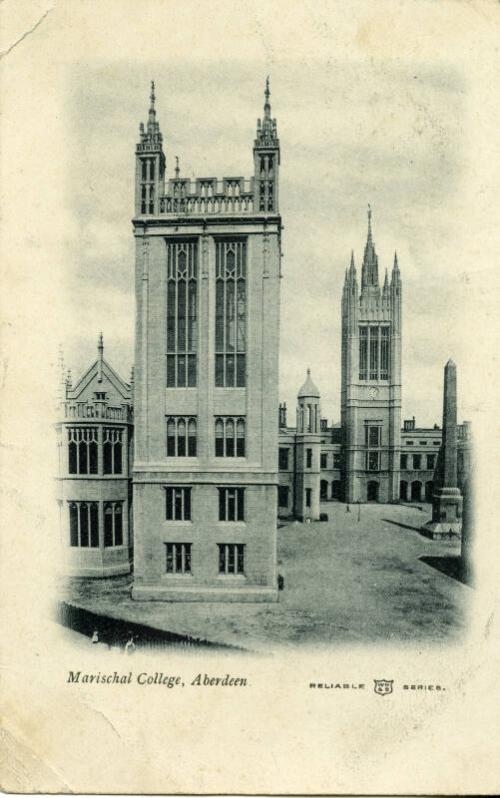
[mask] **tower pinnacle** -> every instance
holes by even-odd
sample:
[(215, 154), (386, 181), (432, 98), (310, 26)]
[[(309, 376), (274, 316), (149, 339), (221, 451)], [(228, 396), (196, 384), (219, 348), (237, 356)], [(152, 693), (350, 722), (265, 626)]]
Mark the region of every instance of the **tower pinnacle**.
[(378, 287), (378, 258), (375, 251), (372, 234), (372, 229), (371, 222), (372, 212), (370, 204), (368, 204), (368, 228), (367, 239), (365, 247), (362, 269), (362, 277), (361, 284), (363, 289), (369, 286), (373, 286)]

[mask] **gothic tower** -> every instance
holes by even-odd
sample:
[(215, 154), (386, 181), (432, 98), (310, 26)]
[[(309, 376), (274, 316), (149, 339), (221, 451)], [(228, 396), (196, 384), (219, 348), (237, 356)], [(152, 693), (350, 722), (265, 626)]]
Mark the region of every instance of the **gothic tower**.
[(311, 377), (309, 368), (306, 379), (298, 394), (297, 413), (297, 427), (295, 447), (295, 473), (296, 477), (295, 492), (295, 516), (301, 520), (319, 520), (320, 510), (320, 456), (321, 450), (320, 415), (320, 394)]
[(353, 253), (349, 268), (346, 272), (342, 298), (341, 421), (343, 433), (342, 456), (342, 479), (344, 500), (348, 502), (363, 502), (368, 501), (393, 502), (399, 499), (400, 425), (401, 405), (401, 281), (396, 253), (390, 281), (386, 270), (382, 290), (379, 284), (378, 261), (373, 240), (371, 221), (371, 210), (369, 206), (368, 215), (368, 234), (363, 257), (360, 293)]
[(163, 141), (156, 118), (154, 86), (146, 129), (141, 124), (136, 154), (136, 196), (134, 226), (136, 245), (136, 346), (134, 380), (135, 437), (134, 494), (135, 541), (133, 598), (147, 600), (276, 601), (276, 544), (278, 437), (277, 425), (281, 222), (278, 206), (278, 171), (280, 150), (275, 120), (271, 116), (269, 85), (267, 81), (263, 120), (259, 120), (253, 147), (254, 175), (249, 179), (238, 177), (183, 178), (178, 162), (167, 180)]

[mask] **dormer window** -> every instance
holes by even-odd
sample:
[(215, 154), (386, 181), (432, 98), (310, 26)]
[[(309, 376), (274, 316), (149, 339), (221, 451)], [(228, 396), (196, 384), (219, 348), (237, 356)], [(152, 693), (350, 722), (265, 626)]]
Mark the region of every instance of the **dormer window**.
[(98, 401), (105, 401), (106, 399), (106, 392), (95, 392), (94, 395), (95, 400)]

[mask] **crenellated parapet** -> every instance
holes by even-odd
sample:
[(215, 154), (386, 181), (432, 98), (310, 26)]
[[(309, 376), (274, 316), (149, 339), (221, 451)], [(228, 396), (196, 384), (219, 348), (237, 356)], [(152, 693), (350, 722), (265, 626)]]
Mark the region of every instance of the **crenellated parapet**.
[(278, 214), (278, 197), (280, 153), (276, 119), (271, 117), (269, 79), (266, 80), (264, 115), (257, 120), (257, 129), (253, 149), (254, 173), (249, 179), (240, 176), (187, 178), (181, 176), (178, 157), (172, 177), (166, 178), (166, 159), (163, 149), (163, 138), (156, 117), (154, 83), (152, 83), (148, 121), (146, 125), (141, 123), (139, 131), (139, 141), (136, 146), (136, 195), (135, 208), (136, 216), (160, 217), (260, 215)]

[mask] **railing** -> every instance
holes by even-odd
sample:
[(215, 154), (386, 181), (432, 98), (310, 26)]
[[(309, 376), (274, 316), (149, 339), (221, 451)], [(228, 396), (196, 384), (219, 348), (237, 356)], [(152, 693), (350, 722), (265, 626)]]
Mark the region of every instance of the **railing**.
[(220, 195), (208, 196), (167, 196), (160, 198), (160, 213), (173, 214), (209, 214), (232, 213), (252, 213), (254, 209), (253, 193), (246, 193), (235, 196)]
[(65, 418), (72, 419), (98, 419), (122, 421), (128, 421), (132, 419), (132, 415), (131, 408), (126, 406), (112, 406), (99, 404), (79, 403), (71, 404), (65, 403), (64, 412)]

